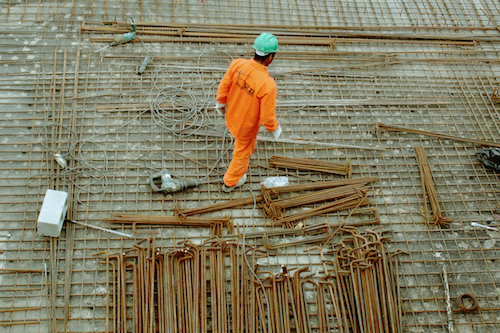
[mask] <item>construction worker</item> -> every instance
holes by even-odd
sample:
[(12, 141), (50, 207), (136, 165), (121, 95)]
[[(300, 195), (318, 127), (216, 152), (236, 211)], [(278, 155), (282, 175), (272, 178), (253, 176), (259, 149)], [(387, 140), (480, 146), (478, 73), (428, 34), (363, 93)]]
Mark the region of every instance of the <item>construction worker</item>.
[(254, 151), (258, 132), (261, 124), (266, 128), (268, 132), (272, 132), (275, 140), (281, 135), (282, 130), (275, 116), (275, 110), (277, 94), (277, 87), (275, 81), (268, 73), (266, 67), (271, 64), (278, 49), (278, 42), (276, 37), (269, 33), (262, 33), (255, 40), (253, 46), (256, 55), (251, 59), (239, 59), (233, 60), (218, 87), (216, 108), (221, 115), (225, 115), (227, 127), (235, 139), (233, 157), (231, 162), (224, 176), (224, 184), (222, 188), (223, 192), (229, 192), (245, 183), (247, 177), (246, 172), (249, 165), (249, 160)]

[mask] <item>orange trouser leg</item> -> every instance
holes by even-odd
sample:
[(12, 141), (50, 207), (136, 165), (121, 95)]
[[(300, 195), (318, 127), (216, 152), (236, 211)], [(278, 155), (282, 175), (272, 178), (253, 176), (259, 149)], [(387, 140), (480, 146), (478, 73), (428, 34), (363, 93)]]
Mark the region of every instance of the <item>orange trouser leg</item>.
[(249, 164), (249, 160), (253, 153), (255, 148), (256, 142), (256, 137), (254, 138), (239, 140), (241, 139), (235, 139), (234, 144), (234, 148), (233, 157), (227, 171), (224, 176), (224, 182), (227, 187), (231, 187), (236, 185), (241, 177), (245, 174), (248, 168)]

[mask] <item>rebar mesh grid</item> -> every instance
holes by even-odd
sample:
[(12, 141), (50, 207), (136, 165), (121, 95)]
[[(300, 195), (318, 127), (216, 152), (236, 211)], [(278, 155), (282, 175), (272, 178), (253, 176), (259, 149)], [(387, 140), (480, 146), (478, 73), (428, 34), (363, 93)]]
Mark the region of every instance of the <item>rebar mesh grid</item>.
[[(190, 191), (167, 195), (150, 192), (149, 172), (165, 167), (186, 178), (202, 178), (208, 170), (177, 153), (212, 167), (230, 143), (211, 137), (196, 136), (181, 140), (157, 126), (147, 110), (154, 72), (159, 70), (157, 87), (179, 86), (181, 82), (200, 101), (205, 96), (213, 97), (216, 86), (208, 88), (221, 78), (231, 58), (223, 51), (234, 57), (251, 57), (251, 44), (186, 42), (132, 43), (98, 53), (93, 52), (107, 43), (90, 40), (113, 35), (78, 33), (84, 21), (86, 26), (103, 26), (102, 21), (124, 21), (128, 15), (142, 22), (248, 25), (248, 30), (275, 29), (334, 31), (330, 38), (358, 32), (389, 34), (398, 33), (424, 38), (441, 33), (444, 40), (476, 40), (475, 46), (428, 43), (375, 42), (369, 38), (346, 42), (339, 39), (329, 46), (287, 44), (269, 69), (279, 85), (279, 102), (297, 104), (277, 107), (285, 137), (381, 148), (387, 151), (337, 149), (299, 145), (258, 143), (249, 173), (249, 187), (258, 192), (260, 181), (277, 173), (261, 167), (274, 155), (342, 162), (349, 157), (353, 166), (353, 177), (374, 176), (381, 179), (372, 186), (384, 230), (392, 230), (390, 249), (408, 252), (399, 256), (399, 279), (404, 308), (404, 328), (410, 332), (442, 332), (447, 326), (441, 265), (448, 267), (452, 300), (464, 293), (474, 293), (482, 310), (477, 315), (454, 312), (455, 328), (461, 332), (477, 331), (498, 332), (499, 300), (498, 232), (473, 228), (471, 222), (496, 226), (498, 174), (483, 167), (473, 156), (479, 148), (471, 144), (434, 139), (403, 133), (374, 134), (372, 128), (378, 121), (452, 135), (494, 141), (498, 139), (498, 105), (492, 96), (498, 87), (498, 6), (495, 2), (431, 1), (407, 3), (398, 1), (370, 2), (285, 1), (212, 3), (208, 1), (98, 1), (82, 2), (53, 0), (41, 2), (9, 1), (0, 14), (3, 22), (1, 97), (3, 183), (0, 230), (1, 268), (18, 269), (18, 273), (1, 274), (0, 303), (0, 332), (38, 332), (57, 331), (86, 332), (105, 331), (106, 272), (93, 254), (103, 251), (111, 253), (131, 246), (141, 238), (130, 240), (67, 223), (59, 240), (47, 240), (35, 233), (36, 219), (47, 187), (68, 191), (73, 201), (67, 217), (110, 228), (103, 220), (112, 212), (171, 215), (175, 200), (185, 209), (249, 195), (240, 189), (229, 195), (220, 192), (220, 175), (213, 172), (208, 179), (211, 183)], [(420, 175), (413, 148), (417, 143), (424, 147), (444, 212), (455, 220), (449, 229), (428, 229), (421, 214), (423, 205)], [(52, 153), (40, 145), (63, 151), (79, 139), (94, 139), (81, 147), (81, 156), (96, 168), (107, 162), (110, 171), (88, 189), (95, 174), (81, 174), (73, 183), (64, 181)], [(270, 251), (259, 263), (275, 273), (281, 265), (310, 266), (313, 273), (321, 270), (319, 255), (303, 252), (307, 246)], [(164, 228), (155, 237), (165, 248), (187, 238), (201, 241), (211, 236), (206, 229)], [(263, 230), (270, 223), (259, 213), (251, 220), (251, 205), (229, 211), (236, 226), (249, 225), (249, 230)], [(307, 225), (322, 222), (339, 223), (347, 214), (339, 213), (306, 220)], [(287, 170), (293, 184), (304, 180), (289, 174), (319, 180), (332, 179), (312, 173)], [(140, 77), (135, 74), (145, 55), (152, 55), (155, 63)], [(215, 170), (223, 173), (230, 158), (230, 150)], [(223, 123), (210, 108), (206, 112), (216, 123)], [(133, 235), (130, 228), (115, 229)], [(157, 227), (139, 229), (157, 231)]]

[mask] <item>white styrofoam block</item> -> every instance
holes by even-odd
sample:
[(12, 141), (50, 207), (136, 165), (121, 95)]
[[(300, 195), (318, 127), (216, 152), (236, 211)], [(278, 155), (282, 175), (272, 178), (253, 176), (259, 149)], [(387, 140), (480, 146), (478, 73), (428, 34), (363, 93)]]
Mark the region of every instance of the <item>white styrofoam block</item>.
[(38, 233), (44, 236), (59, 237), (67, 211), (68, 205), (67, 201), (68, 197), (68, 193), (63, 191), (57, 191), (48, 189), (45, 195), (43, 203), (37, 221), (37, 229)]

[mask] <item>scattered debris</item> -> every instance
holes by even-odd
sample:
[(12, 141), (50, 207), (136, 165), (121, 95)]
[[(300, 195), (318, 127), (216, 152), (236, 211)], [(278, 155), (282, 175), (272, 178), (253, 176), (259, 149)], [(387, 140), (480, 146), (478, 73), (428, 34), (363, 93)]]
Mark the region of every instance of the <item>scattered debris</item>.
[(478, 151), (475, 155), (477, 159), (483, 163), (486, 167), (491, 168), (497, 171), (500, 171), (500, 148), (492, 148), (490, 149), (485, 149)]
[(443, 277), (445, 289), (445, 298), (446, 308), (448, 320), (448, 331), (449, 333), (453, 333), (454, 332), (453, 323), (453, 319), (451, 306), (450, 293), (448, 280), (448, 276), (446, 268), (447, 267), (443, 265), (442, 269), (443, 271)]
[(471, 222), (471, 226), (476, 227), (480, 227), (485, 228), (490, 230), (499, 231), (499, 229), (497, 228), (492, 227), (480, 224), (476, 222)]
[(97, 226), (92, 225), (74, 220), (68, 220), (71, 222), (80, 225), (97, 230), (115, 234), (118, 235), (130, 238), (134, 238), (133, 236), (126, 233), (124, 233), (109, 229)]

